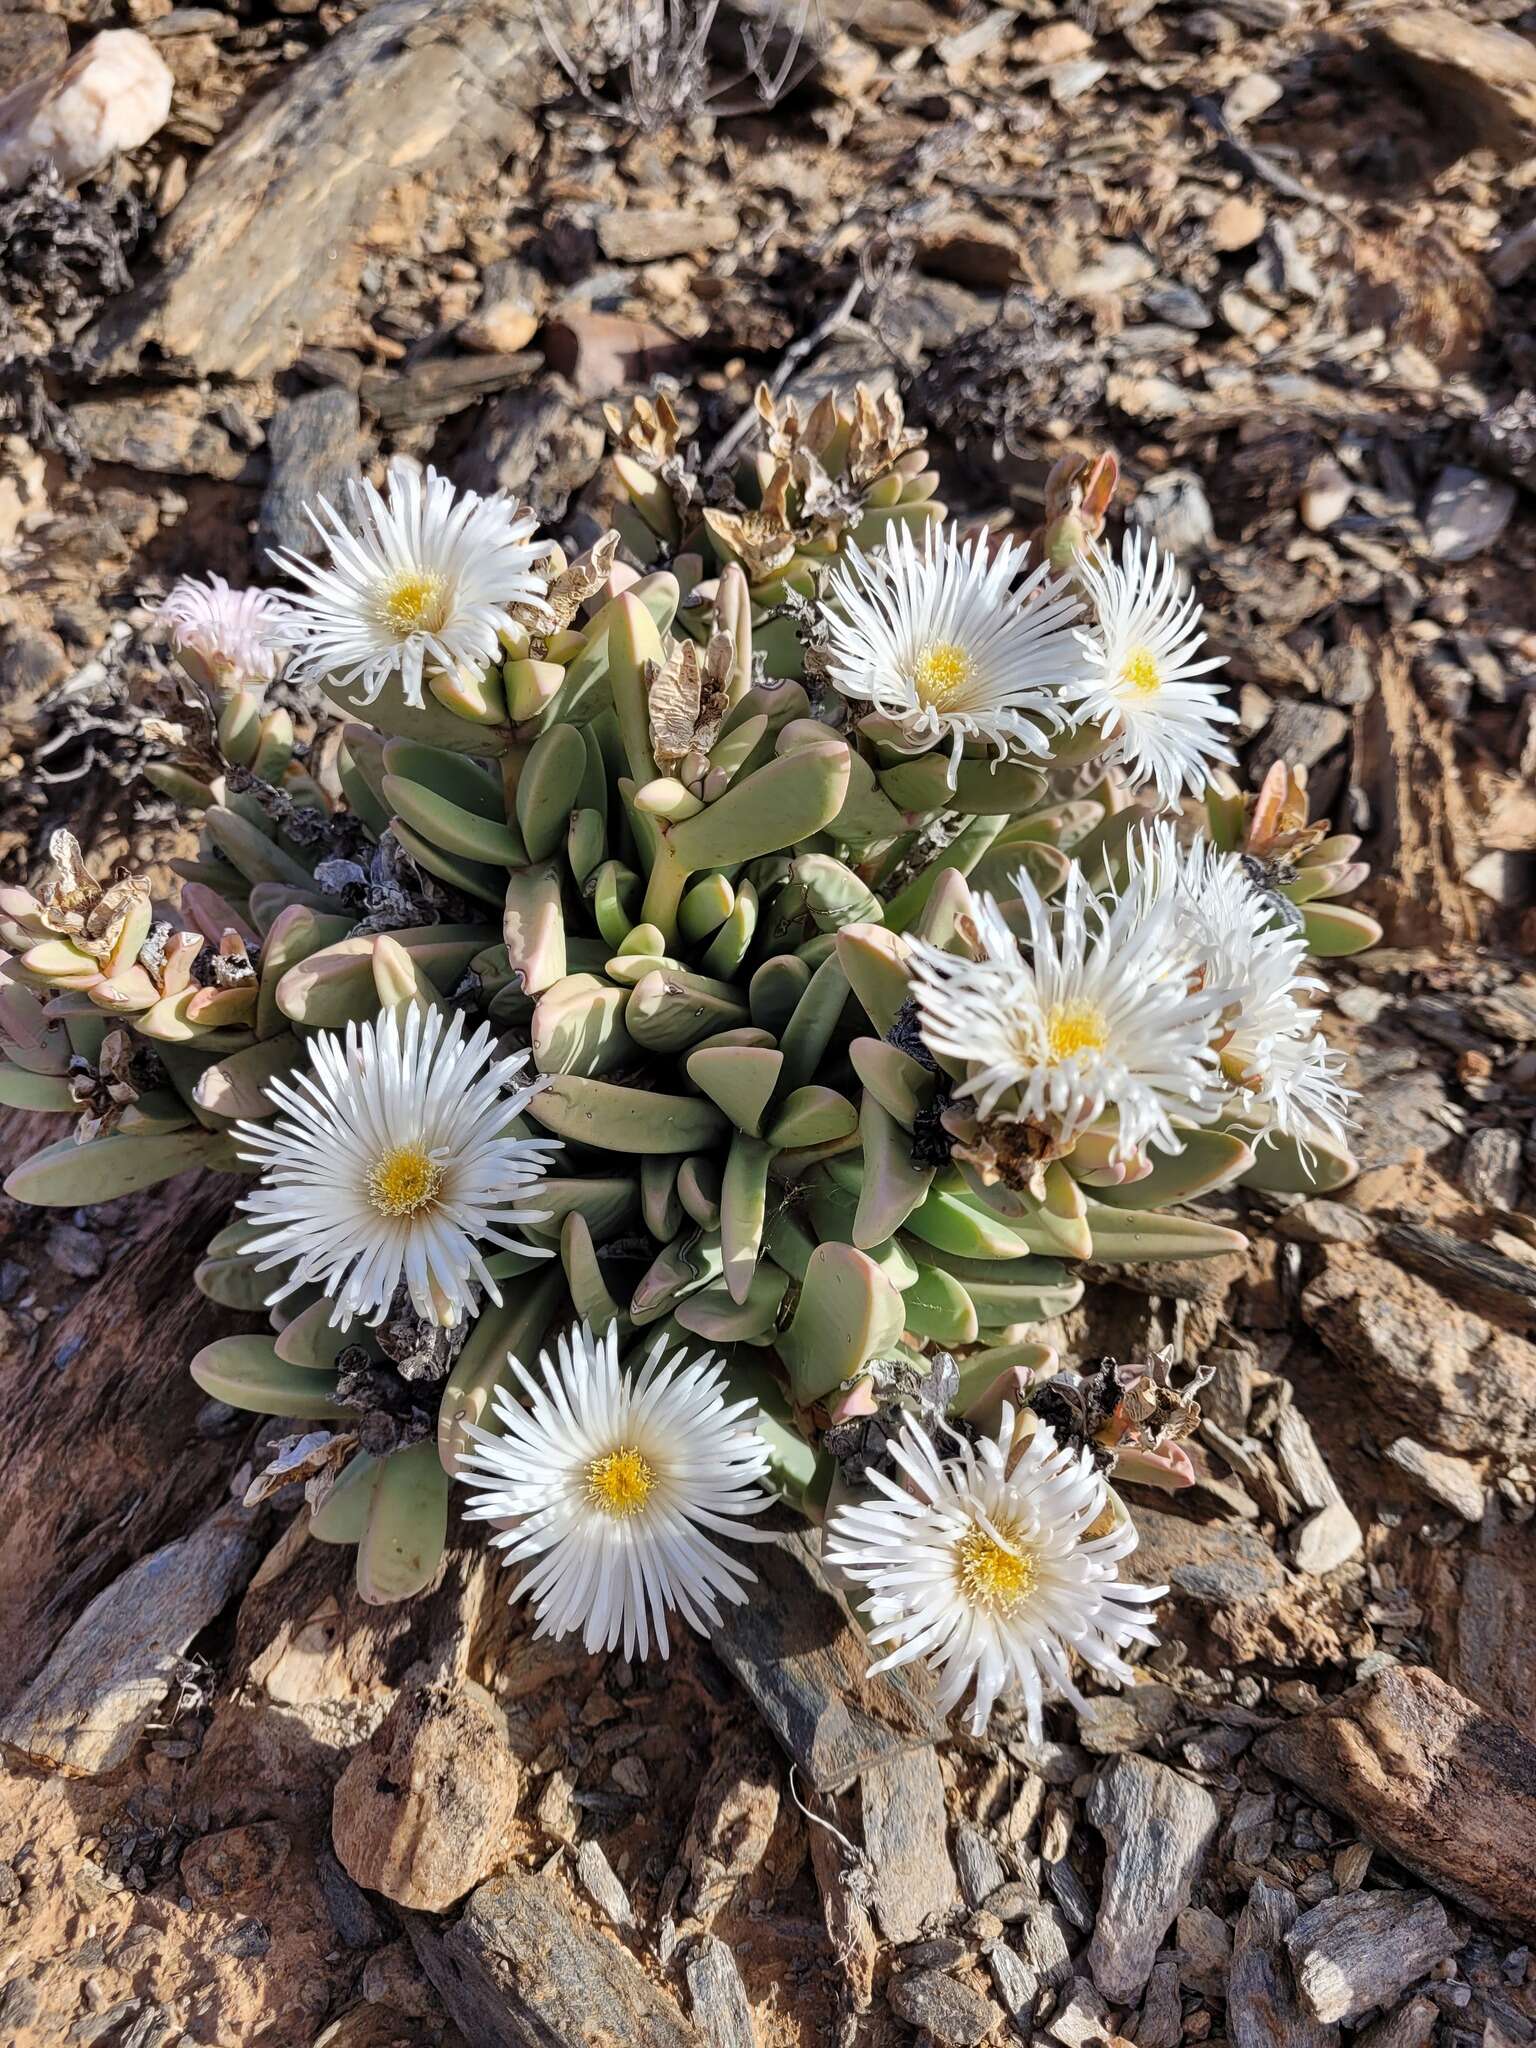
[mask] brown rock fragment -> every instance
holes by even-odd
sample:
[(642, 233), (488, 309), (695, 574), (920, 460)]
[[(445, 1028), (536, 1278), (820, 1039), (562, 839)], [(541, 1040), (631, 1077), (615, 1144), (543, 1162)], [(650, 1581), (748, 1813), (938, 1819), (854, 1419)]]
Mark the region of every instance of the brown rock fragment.
[[(281, 90), (258, 95), (246, 116), (203, 157), (157, 242), (157, 260), (134, 290), (113, 298), (81, 347), (93, 376), (130, 375), (151, 347), (204, 373), (259, 377), (287, 367), (310, 340), (323, 338), (350, 309), (363, 246), (392, 197), (415, 180), (441, 179), (462, 190), (490, 180), (517, 144), (521, 110), (542, 91), (545, 46), (539, 24), (519, 0), (384, 0), (340, 28), (305, 63), (291, 67)], [(553, 0), (544, 15), (555, 33), (567, 36), (584, 15)]]
[(1525, 157), (1536, 147), (1536, 51), (1526, 39), (1506, 29), (1472, 21), (1452, 8), (1424, 8), (1388, 15), (1375, 31), (1381, 46), (1409, 72), (1442, 117), (1451, 111), (1460, 116), (1469, 146), (1489, 147), (1510, 158)]
[(356, 1752), (335, 1788), (332, 1834), (339, 1859), (356, 1882), (412, 1909), (444, 1912), (485, 1876), (505, 1846), (521, 1792), (522, 1769), (508, 1745), (501, 1716), (476, 1687), (420, 1686), (403, 1690), (367, 1744)]
[(269, 1820), (208, 1835), (187, 1847), (179, 1863), (182, 1881), (193, 1898), (206, 1903), (223, 1901), (270, 1882), (280, 1872), (289, 1855), (292, 1840), (286, 1828)]
[(80, 401), (71, 408), (71, 424), (94, 462), (123, 464), (156, 474), (205, 476), (232, 481), (245, 471), (247, 455), (234, 447), (225, 431), (205, 417), (197, 394), (176, 390), (159, 394), (137, 393), (120, 398)]
[(1349, 1817), (1379, 1848), (1473, 1911), (1530, 1936), (1536, 1933), (1536, 1902), (1529, 1883), (1530, 1844), (1536, 1837), (1536, 1744), (1422, 1667), (1394, 1667), (1378, 1673), (1324, 1707), (1264, 1737), (1254, 1752), (1266, 1768), (1303, 1786), (1314, 1798)]
[(538, 330), (540, 317), (528, 308), (506, 299), (482, 307), (459, 324), (456, 337), (461, 345), (477, 352), (495, 355), (514, 355), (528, 348)]
[(545, 325), (540, 341), (548, 366), (568, 378), (581, 398), (603, 397), (629, 384), (646, 382), (661, 372), (680, 370), (691, 357), (690, 347), (658, 323), (640, 318), (571, 307)]
[(735, 213), (724, 210), (698, 212), (688, 209), (657, 209), (627, 208), (606, 213), (597, 223), (597, 240), (603, 255), (611, 261), (642, 263), (728, 247), (735, 241), (740, 225)]
[(1235, 195), (1222, 203), (1211, 217), (1208, 231), (1212, 245), (1219, 251), (1231, 253), (1251, 246), (1263, 231), (1266, 221), (1264, 209), (1251, 200)]
[(1302, 1315), (1334, 1355), (1361, 1375), (1369, 1390), (1402, 1428), (1444, 1450), (1473, 1454), (1500, 1449), (1513, 1457), (1536, 1442), (1536, 1345), (1473, 1310), (1445, 1297), (1436, 1287), (1394, 1263), (1352, 1247), (1328, 1246), (1323, 1249), (1323, 1267), (1302, 1295)]

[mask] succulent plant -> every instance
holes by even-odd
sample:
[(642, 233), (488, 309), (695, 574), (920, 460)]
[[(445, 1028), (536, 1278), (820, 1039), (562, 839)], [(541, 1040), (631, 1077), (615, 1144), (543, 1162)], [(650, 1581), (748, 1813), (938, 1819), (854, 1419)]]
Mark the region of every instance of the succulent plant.
[[(1139, 1478), (1185, 1484), (1187, 1407), (1162, 1366), (1103, 1382), (1069, 1374), (1034, 1331), (1079, 1301), (1085, 1268), (1218, 1255), (1243, 1240), (1183, 1205), (1218, 1186), (1331, 1187), (1352, 1171), (1343, 1146), (1229, 1113), (1174, 1125), (1169, 1146), (1121, 1145), (1100, 1114), (1047, 1142), (1029, 1119), (981, 1113), (963, 1062), (930, 1049), (915, 996), (914, 957), (974, 953), (984, 890), (1017, 932), (1025, 885), (1045, 904), (1125, 888), (1141, 809), (1102, 757), (1106, 733), (1061, 723), (1053, 749), (1027, 761), (933, 743), (919, 749), (826, 686), (815, 612), (833, 558), (942, 521), (924, 451), (893, 404), (861, 393), (852, 410), (761, 407), (763, 443), (714, 502), (683, 455), (664, 399), (615, 420), (617, 529), (579, 560), (544, 555), (545, 605), (511, 609), (494, 664), (429, 671), (419, 705), (389, 685), (357, 717), (338, 682), (328, 692), (345, 719), (296, 751), (293, 723), (247, 678), (188, 662), (207, 730), (156, 778), (201, 818), (174, 914), (134, 880), (99, 888), (62, 834), (49, 887), (1, 892), (0, 1099), (81, 1119), (7, 1182), (20, 1199), (68, 1206), (144, 1189), (192, 1165), (250, 1170), (232, 1127), (275, 1115), (271, 1089), (305, 1066), (312, 1039), (416, 1008), (485, 1023), (542, 1078), (515, 1129), (560, 1140), (523, 1247), (487, 1256), (502, 1299), (444, 1326), (397, 1296), (378, 1325), (335, 1328), (325, 1292), (307, 1285), (269, 1308), (270, 1332), (220, 1338), (191, 1362), (210, 1396), (307, 1426), (273, 1471), (307, 1477), (314, 1537), (357, 1546), (358, 1586), (373, 1601), (402, 1599), (432, 1579), (446, 1538), (449, 1484), (510, 1352), (524, 1360), (572, 1317), (617, 1329), (622, 1348), (713, 1346), (736, 1394), (755, 1397), (777, 1492), (818, 1518), (893, 1412), (916, 1409), (973, 1429), (1029, 1402)], [(1301, 778), (1275, 770), (1255, 801), (1224, 783), (1186, 813), (1218, 848), (1240, 850), (1319, 955), (1370, 943), (1371, 921), (1333, 901), (1361, 878), (1354, 841), (1306, 824)], [(1100, 528), (1115, 476), (1108, 459), (1058, 472), (1035, 557), (1064, 570)], [(197, 1284), (231, 1311), (267, 1311), (272, 1280), (249, 1256), (261, 1224), (242, 1214), (209, 1243)]]

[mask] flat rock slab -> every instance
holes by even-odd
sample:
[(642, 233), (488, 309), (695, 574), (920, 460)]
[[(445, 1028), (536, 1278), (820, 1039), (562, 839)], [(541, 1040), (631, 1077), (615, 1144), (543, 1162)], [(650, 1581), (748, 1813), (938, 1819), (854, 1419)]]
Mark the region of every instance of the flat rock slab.
[(1446, 1894), (1473, 1911), (1530, 1937), (1536, 1936), (1536, 1899), (1529, 1880), (1532, 1842), (1536, 1840), (1536, 1744), (1423, 1667), (1396, 1667), (1381, 1671), (1322, 1708), (1262, 1737), (1254, 1753), (1267, 1769), (1300, 1785), (1323, 1804), (1349, 1817), (1371, 1841)]
[(757, 1580), (744, 1604), (730, 1607), (710, 1645), (750, 1695), (772, 1734), (816, 1789), (828, 1793), (844, 1789), (860, 1771), (915, 1746), (946, 1739), (945, 1722), (914, 1688), (891, 1674), (869, 1678), (867, 1647), (832, 1591), (810, 1549), (796, 1532), (782, 1529), (752, 1551)]
[(586, 1924), (565, 1904), (557, 1887), (539, 1875), (514, 1869), (482, 1886), (469, 1900), (459, 1921), (444, 1933), (423, 1916), (407, 1915), (407, 1928), (418, 1959), (471, 2048), (616, 2048), (703, 2048), (703, 2038), (619, 1942)]
[(518, 0), (385, 0), (340, 30), (310, 59), (259, 100), (242, 123), (206, 156), (156, 242), (156, 261), (141, 286), (112, 302), (83, 345), (84, 368), (94, 377), (132, 375), (151, 347), (195, 374), (261, 377), (279, 372), (349, 309), (361, 244), (394, 188), (414, 178), (448, 176), (470, 188), (492, 178), (514, 144), (516, 110), (537, 101), (548, 54), (537, 16), (569, 29), (567, 6), (532, 11)]
[(1234, 1522), (1200, 1523), (1160, 1510), (1138, 1506), (1136, 1520), (1141, 1542), (1129, 1563), (1129, 1573), (1143, 1583), (1166, 1583), (1198, 1607), (1226, 1608), (1233, 1602), (1278, 1591), (1286, 1585), (1286, 1573), (1272, 1546), (1250, 1529)]
[(252, 1530), (257, 1514), (233, 1503), (216, 1512), (189, 1535), (168, 1544), (133, 1565), (86, 1606), (40, 1672), (0, 1720), (0, 1742), (37, 1767), (75, 1777), (104, 1776), (128, 1759), (145, 1727), (180, 1676), (187, 1647), (251, 1577), (261, 1552)]
[(1087, 1962), (1100, 1992), (1116, 2005), (1134, 2003), (1145, 1987), (1163, 1936), (1189, 1898), (1204, 1858), (1220, 1824), (1221, 1809), (1210, 1793), (1169, 1767), (1138, 1755), (1118, 1756), (1100, 1772), (1089, 1795), (1085, 1812), (1107, 1844), (1104, 1885)]
[(1439, 1900), (1430, 1894), (1395, 1891), (1356, 1891), (1325, 1900), (1302, 1915), (1285, 1939), (1301, 1999), (1315, 2018), (1325, 2022), (1349, 2021), (1388, 2003), (1461, 1945)]

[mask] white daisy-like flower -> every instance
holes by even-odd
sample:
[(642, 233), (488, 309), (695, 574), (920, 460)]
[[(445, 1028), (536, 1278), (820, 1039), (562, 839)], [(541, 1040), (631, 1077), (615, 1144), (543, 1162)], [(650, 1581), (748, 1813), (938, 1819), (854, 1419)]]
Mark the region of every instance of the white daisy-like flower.
[(1146, 914), (1170, 916), (1176, 932), (1174, 946), (1190, 973), (1236, 992), (1246, 983), (1254, 944), (1273, 917), (1237, 855), (1220, 851), (1204, 835), (1191, 835), (1174, 819), (1160, 818), (1139, 824), (1127, 842), (1127, 875), (1122, 893), (1136, 893)]
[(1117, 1158), (1150, 1144), (1174, 1153), (1182, 1148), (1170, 1119), (1208, 1120), (1220, 1103), (1213, 1038), (1225, 993), (1208, 987), (1192, 988), (1177, 959), (1178, 937), (1170, 905), (1144, 903), (1137, 892), (1099, 898), (1074, 867), (1059, 898), (1047, 905), (1025, 870), (1014, 877), (1027, 938), (1021, 945), (996, 902), (984, 893), (972, 899), (976, 958), (948, 953), (920, 939), (910, 941), (909, 974), (923, 1037), (932, 1052), (967, 1065), (955, 1093), (974, 1097), (978, 1116), (1029, 1120), (1050, 1128), (1063, 1149), (1102, 1118), (1115, 1130)]
[(518, 1080), (530, 1054), (491, 1060), (492, 1029), (485, 1023), (466, 1042), (459, 1012), (448, 1022), (413, 1005), (374, 1024), (348, 1025), (345, 1039), (321, 1032), (308, 1044), (312, 1071), (269, 1083), (266, 1092), (283, 1113), (270, 1123), (242, 1122), (234, 1127), (243, 1158), (260, 1169), (262, 1185), (238, 1204), (265, 1229), (249, 1248), (261, 1270), (293, 1261), (291, 1273), (268, 1302), (315, 1283), (332, 1299), (331, 1323), (344, 1330), (357, 1315), (381, 1322), (403, 1278), (417, 1314), (440, 1325), (454, 1325), (477, 1307), (481, 1293), (502, 1301), (479, 1247), (486, 1245), (548, 1255), (505, 1229), (545, 1221), (549, 1212), (525, 1205), (561, 1141), (507, 1134), (535, 1091)]
[(160, 605), (157, 617), (169, 627), (178, 649), (192, 652), (220, 677), (263, 682), (271, 680), (289, 644), (289, 606), (278, 593), (259, 589), (237, 590), (218, 574), (210, 574), (204, 582), (187, 576), (179, 579)]
[(1347, 1145), (1351, 1090), (1342, 1082), (1343, 1055), (1331, 1050), (1318, 1026), (1315, 1004), (1327, 985), (1307, 971), (1305, 938), (1283, 927), (1270, 927), (1257, 937), (1230, 1031), (1221, 1049), (1221, 1070), (1234, 1090), (1242, 1115), (1259, 1119), (1265, 1134), (1278, 1133), (1296, 1140), (1304, 1156), (1311, 1140), (1320, 1139), (1339, 1146)]
[(882, 1671), (922, 1658), (940, 1674), (939, 1707), (947, 1713), (975, 1686), (965, 1726), (982, 1735), (998, 1699), (1022, 1698), (1031, 1740), (1042, 1740), (1042, 1706), (1055, 1697), (1083, 1706), (1071, 1673), (1074, 1658), (1103, 1678), (1125, 1683), (1135, 1676), (1120, 1653), (1130, 1642), (1156, 1643), (1146, 1608), (1169, 1589), (1121, 1582), (1117, 1567), (1137, 1546), (1130, 1518), (1116, 1514), (1090, 1452), (1061, 1446), (1043, 1421), (1021, 1442), (1020, 1417), (1005, 1403), (999, 1433), (974, 1446), (956, 1434), (954, 1454), (943, 1457), (923, 1429), (909, 1420), (891, 1447), (901, 1482), (870, 1471), (880, 1498), (843, 1506), (832, 1515), (823, 1541), (826, 1561), (867, 1591), (872, 1646), (893, 1646), (871, 1669)]
[(1118, 564), (1107, 550), (1079, 555), (1074, 568), (1095, 612), (1095, 624), (1076, 633), (1088, 673), (1071, 691), (1073, 719), (1103, 727), (1109, 741), (1105, 757), (1138, 784), (1151, 782), (1163, 804), (1173, 805), (1185, 790), (1198, 794), (1208, 784), (1210, 764), (1236, 759), (1220, 728), (1238, 717), (1209, 673), (1223, 665), (1223, 656), (1197, 658), (1206, 638), (1200, 628), (1202, 609), (1193, 591), (1182, 588), (1175, 559), (1135, 531), (1125, 534)]
[(559, 1336), (554, 1356), (542, 1352), (537, 1376), (514, 1357), (508, 1360), (527, 1405), (499, 1386), (492, 1399), (501, 1434), (466, 1425), (479, 1448), (461, 1459), (460, 1478), (485, 1489), (472, 1497), (465, 1513), (494, 1524), (506, 1564), (526, 1567), (509, 1597), (532, 1597), (539, 1636), (579, 1633), (589, 1654), (622, 1646), (624, 1656), (669, 1654), (668, 1614), (675, 1611), (701, 1635), (720, 1625), (720, 1602), (741, 1603), (755, 1575), (714, 1539), (765, 1540), (743, 1524), (771, 1501), (760, 1483), (768, 1469), (768, 1449), (753, 1422), (754, 1400), (728, 1401), (723, 1368), (712, 1351), (692, 1359), (659, 1336), (637, 1374), (621, 1369), (614, 1324), (598, 1339), (585, 1323)]
[(349, 482), (351, 526), (325, 500), (307, 513), (331, 557), (328, 568), (285, 550), (273, 555), (306, 589), (294, 602), (293, 634), (297, 674), (345, 690), (357, 685), (363, 704), (374, 703), (391, 677), (398, 674), (406, 703), (422, 706), (424, 672), (480, 668), (497, 657), (500, 635), (513, 605), (542, 605), (547, 585), (534, 566), (548, 551), (546, 542), (534, 539), (535, 517), (500, 494), (488, 498), (456, 489), (429, 467), (423, 476), (403, 462), (390, 468), (385, 496), (368, 482)]
[(1072, 628), (1082, 606), (1070, 587), (1039, 566), (1013, 591), (1025, 567), (1026, 549), (1006, 541), (990, 551), (987, 534), (962, 544), (956, 527), (945, 533), (929, 524), (920, 547), (903, 525), (879, 551), (867, 556), (853, 547), (830, 579), (826, 617), (830, 675), (843, 696), (892, 718), (913, 750), (944, 742), (951, 749), (951, 774), (967, 739), (984, 742), (1001, 755), (1042, 755), (1065, 722), (1062, 692), (1085, 675), (1085, 663)]
[(1192, 985), (1228, 991), (1216, 1038), (1222, 1074), (1242, 1115), (1305, 1146), (1311, 1138), (1346, 1143), (1350, 1092), (1340, 1080), (1343, 1056), (1331, 1051), (1318, 1027), (1316, 1006), (1327, 986), (1309, 967), (1304, 933), (1285, 914), (1285, 906), (1267, 896), (1240, 854), (1220, 851), (1201, 836), (1185, 842), (1172, 822), (1161, 819), (1139, 829), (1130, 842), (1127, 888), (1150, 914), (1169, 904), (1181, 936), (1181, 956)]

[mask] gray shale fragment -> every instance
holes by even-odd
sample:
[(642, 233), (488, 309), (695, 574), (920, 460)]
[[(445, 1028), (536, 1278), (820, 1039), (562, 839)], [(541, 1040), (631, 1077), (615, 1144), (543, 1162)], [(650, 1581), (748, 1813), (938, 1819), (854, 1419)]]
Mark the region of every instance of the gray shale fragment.
[(974, 1908), (983, 1906), (1006, 1882), (1006, 1872), (996, 1850), (985, 1832), (971, 1824), (963, 1824), (955, 1830), (954, 1859), (966, 1904)]
[(577, 1880), (585, 1894), (612, 1924), (623, 1929), (632, 1929), (636, 1924), (635, 1916), (626, 1890), (597, 1841), (588, 1838), (577, 1848), (575, 1860)]
[(1021, 1962), (1034, 1979), (1036, 1992), (1057, 1988), (1072, 1976), (1072, 1963), (1065, 1920), (1054, 1905), (1044, 1904), (1031, 1911), (1019, 1927), (1015, 1943)]
[(1355, 2048), (1430, 2048), (1439, 2017), (1439, 2008), (1430, 1997), (1419, 1995), (1407, 1999), (1360, 2031), (1354, 2038)]
[(1338, 2027), (1315, 2020), (1299, 1999), (1284, 1941), (1299, 1916), (1298, 1903), (1290, 1892), (1262, 1877), (1256, 1879), (1237, 1924), (1227, 1996), (1227, 2027), (1233, 2048), (1336, 2048)]
[(407, 1914), (407, 1929), (421, 1964), (471, 2048), (507, 2048), (510, 2043), (538, 2044), (540, 2048), (608, 2048), (620, 2041), (628, 2048), (701, 2048), (701, 2035), (618, 1941), (582, 1922), (563, 1902), (556, 1887), (537, 1875), (512, 1868), (472, 1894), (459, 1921), (444, 1932), (423, 1915)]
[(728, 1945), (716, 1937), (707, 1935), (694, 1944), (687, 1958), (686, 1972), (693, 2017), (711, 2048), (757, 2048), (750, 2008), (737, 1966)]
[(907, 1942), (959, 1909), (961, 1901), (947, 1849), (947, 1822), (943, 1780), (935, 1752), (927, 1747), (900, 1752), (861, 1774), (864, 1849), (875, 1876), (875, 1909), (882, 1931), (891, 1942)]
[(315, 548), (315, 532), (304, 509), (325, 499), (339, 510), (345, 510), (344, 484), (358, 472), (361, 424), (358, 395), (339, 384), (301, 392), (283, 402), (268, 427), (267, 438), (271, 468), (261, 507), (254, 567), (258, 581), (265, 582), (272, 573), (267, 550), (282, 547), (306, 555)]
[(1140, 2011), (1130, 2030), (1139, 2048), (1177, 2048), (1183, 2037), (1183, 2021), (1180, 1991), (1180, 1958), (1176, 1950), (1168, 1950), (1159, 1955), (1152, 1971)]
[(1220, 1808), (1211, 1794), (1165, 1765), (1137, 1755), (1118, 1756), (1099, 1773), (1087, 1800), (1087, 1817), (1105, 1839), (1105, 1880), (1087, 1963), (1100, 1990), (1115, 2004), (1132, 2004), (1145, 1987), (1164, 1933), (1189, 1900), (1203, 1860), (1220, 1824)]
[(1039, 1995), (1039, 1981), (1004, 1940), (996, 1939), (986, 1946), (985, 1957), (996, 1995), (1011, 2018), (1020, 2022), (1027, 2032)]
[(129, 1758), (145, 1727), (184, 1672), (184, 1654), (193, 1641), (249, 1579), (261, 1554), (254, 1530), (260, 1514), (230, 1502), (188, 1533), (135, 1562), (85, 1606), (42, 1668), (0, 1719), (0, 1743), (37, 1767), (73, 1777), (97, 1777), (111, 1772)]
[(959, 1979), (937, 1970), (912, 1970), (893, 1979), (886, 1995), (891, 2008), (910, 2025), (923, 2029), (945, 2048), (976, 2048), (1004, 2018), (995, 2002)]
[(711, 1646), (749, 1694), (770, 1731), (814, 1788), (840, 1791), (869, 1764), (881, 1762), (924, 1740), (939, 1742), (948, 1733), (940, 1716), (908, 1685), (889, 1674), (869, 1679), (864, 1642), (847, 1618), (804, 1540), (792, 1530), (780, 1529), (753, 1551), (757, 1580), (750, 1600), (729, 1610)]
[(1302, 1915), (1285, 1939), (1300, 1997), (1315, 2018), (1324, 2022), (1353, 2021), (1371, 2009), (1387, 2004), (1460, 1946), (1440, 1901), (1427, 1892), (1359, 1891), (1323, 1901)]

